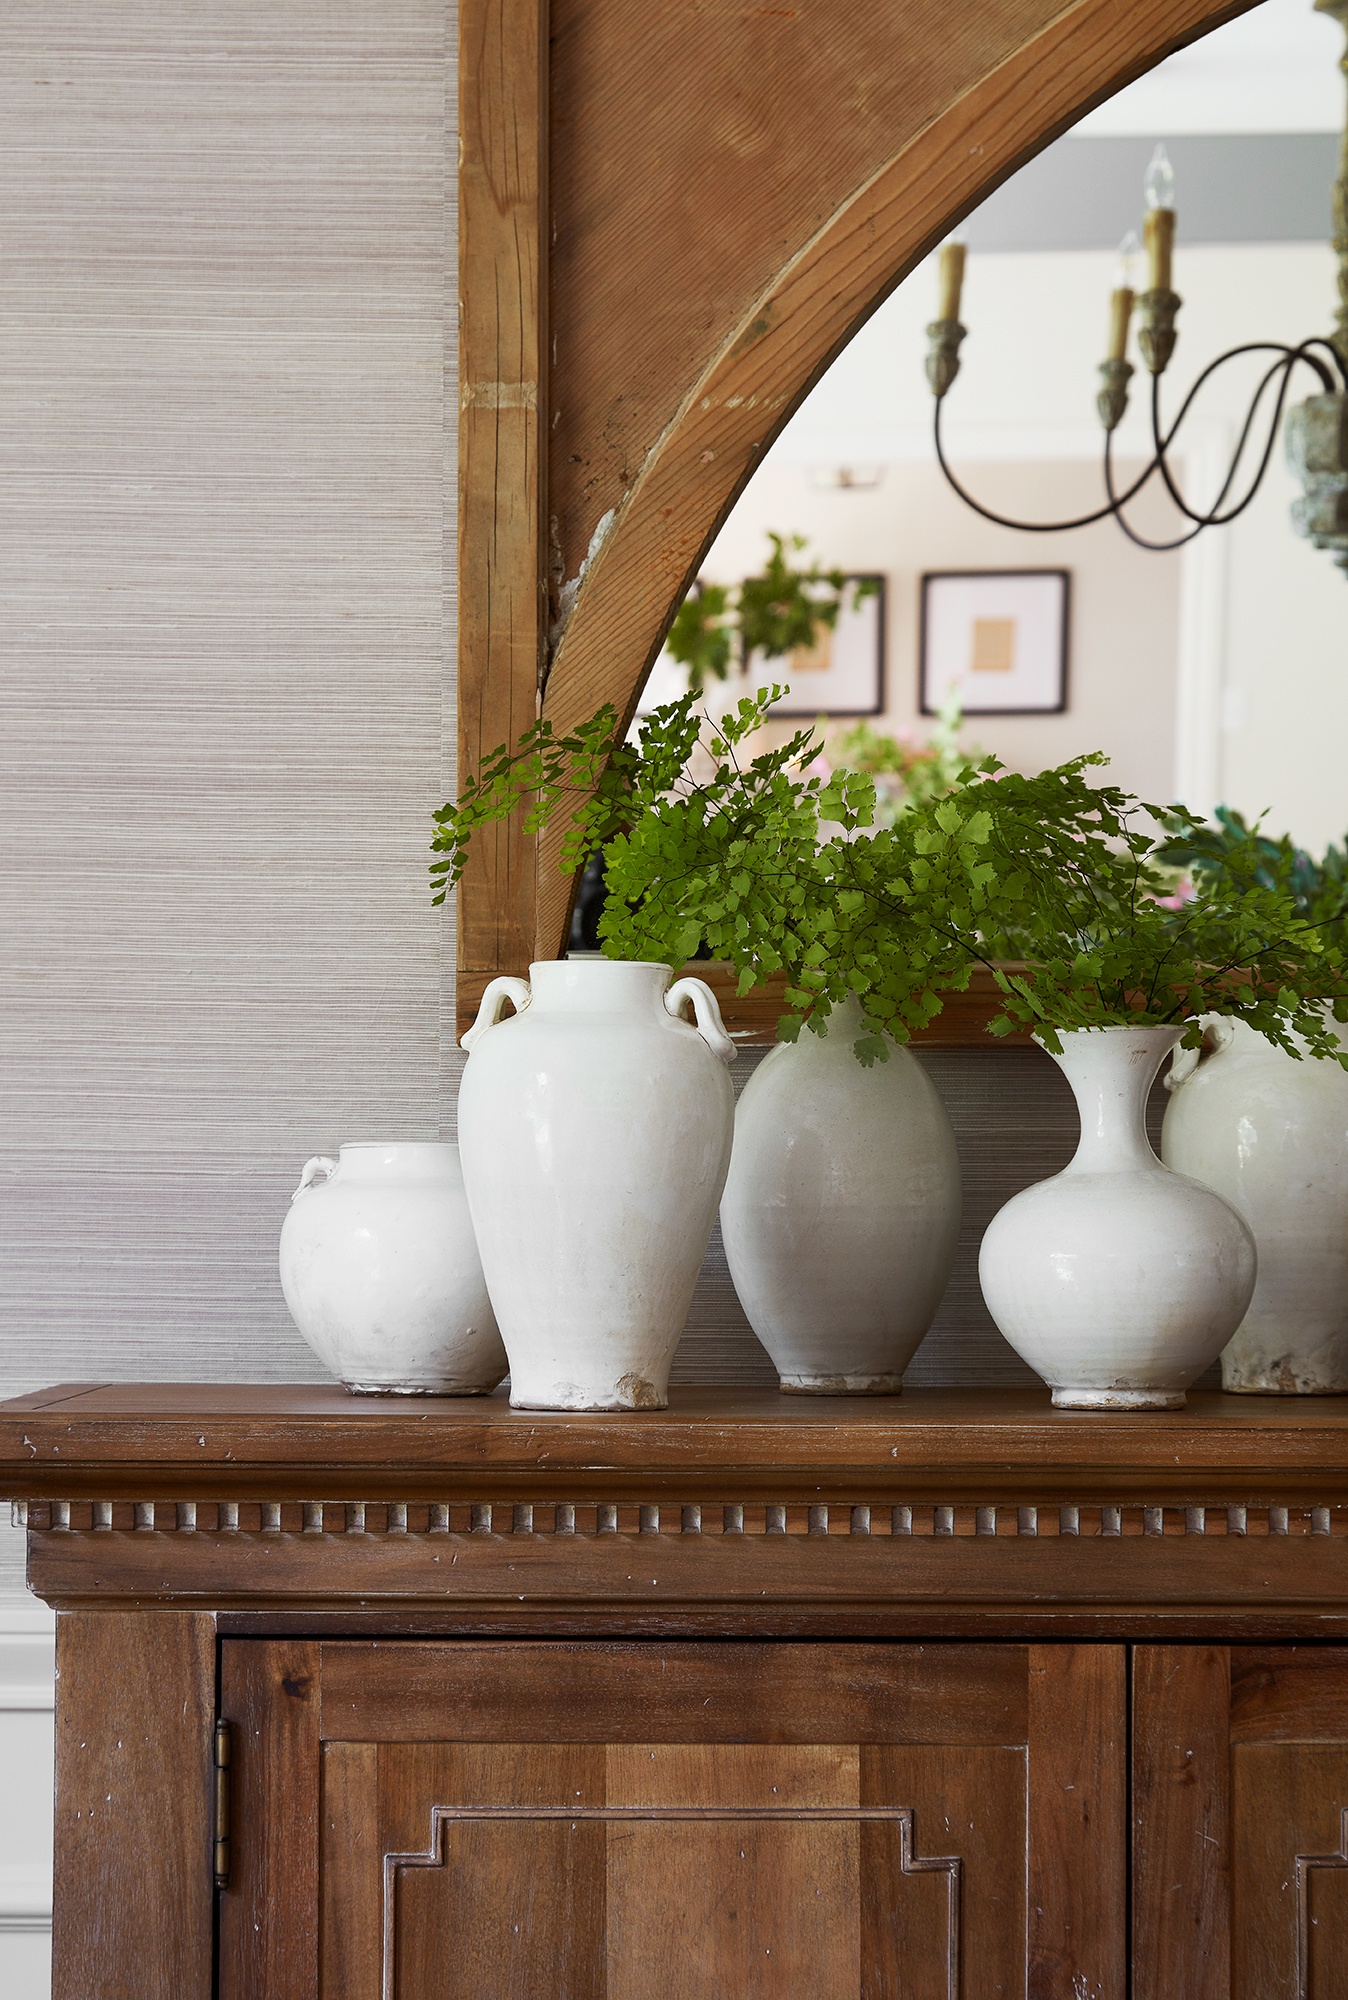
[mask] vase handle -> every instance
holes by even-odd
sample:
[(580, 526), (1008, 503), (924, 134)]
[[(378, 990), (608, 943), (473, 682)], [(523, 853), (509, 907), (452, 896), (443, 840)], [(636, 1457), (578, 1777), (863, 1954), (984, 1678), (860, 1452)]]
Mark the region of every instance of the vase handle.
[(338, 1162), (325, 1156), (315, 1156), (307, 1161), (303, 1167), (300, 1182), (291, 1198), (293, 1203), (306, 1191), (320, 1175), (329, 1180), (337, 1172)]
[(688, 977), (676, 981), (664, 995), (664, 1004), (669, 1014), (676, 1019), (681, 1018), (684, 1003), (690, 1003), (695, 1016), (696, 1030), (713, 1054), (723, 1062), (730, 1063), (736, 1052), (734, 1043), (725, 1032), (715, 995), (706, 983), (696, 978)]
[(1178, 1091), (1194, 1074), (1205, 1056), (1216, 1053), (1229, 1046), (1234, 1038), (1234, 1027), (1227, 1017), (1215, 1014), (1200, 1017), (1205, 1042), (1197, 1048), (1176, 1047), (1173, 1052), (1170, 1069), (1164, 1079), (1164, 1088), (1171, 1093)]
[(471, 1052), (489, 1031), (500, 1022), (505, 1003), (509, 1001), (518, 1015), (526, 1010), (531, 1002), (531, 990), (527, 980), (512, 976), (500, 976), (490, 981), (483, 993), (478, 1012), (473, 1024), (460, 1039), (460, 1046)]

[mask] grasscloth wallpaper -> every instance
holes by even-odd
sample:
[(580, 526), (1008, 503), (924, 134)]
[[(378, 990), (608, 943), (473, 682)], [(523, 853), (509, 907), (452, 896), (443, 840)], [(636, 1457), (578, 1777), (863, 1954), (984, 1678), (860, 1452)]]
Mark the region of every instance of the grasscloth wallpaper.
[[(275, 1236), (301, 1161), (351, 1135), (437, 1136), (449, 1115), (453, 936), (425, 889), (427, 813), (452, 784), (454, 467), (454, 22), (441, 0), (46, 0), (0, 21), (0, 197), (3, 245), (0, 575), (3, 1012), (3, 1392), (67, 1377), (313, 1377), (319, 1372), (290, 1326), (275, 1278)], [(19, 1538), (4, 1528), (4, 1560), (15, 1579)]]
[[(3, 847), (3, 1281), (0, 1394), (67, 1378), (317, 1379), (321, 1374), (289, 1324), (275, 1275), (276, 1236), (302, 1160), (352, 1137), (453, 1135), (452, 929), (425, 886), (427, 814), (454, 783), (454, 19), (438, 0), (51, 0), (0, 21), (0, 201), (3, 205), (0, 836)], [(981, 1308), (975, 1261), (980, 1227), (1012, 1190), (1064, 1163), (1075, 1130), (1067, 1087), (1038, 1053), (990, 1051), (924, 1057), (954, 1116), (964, 1161), (967, 1217), (957, 1276), (910, 1380), (1026, 1380)], [(774, 1374), (744, 1321), (714, 1241), (674, 1378), (771, 1384)], [(19, 1585), (19, 1536), (0, 1530), (0, 1589)]]

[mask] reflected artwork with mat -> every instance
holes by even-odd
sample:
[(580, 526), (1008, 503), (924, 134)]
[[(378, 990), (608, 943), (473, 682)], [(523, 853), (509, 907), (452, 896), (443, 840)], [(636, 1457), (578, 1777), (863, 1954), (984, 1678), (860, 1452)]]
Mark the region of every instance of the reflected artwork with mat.
[[(813, 717), (823, 714), (835, 717), (878, 715), (885, 709), (885, 628), (886, 578), (879, 573), (849, 574), (835, 627), (817, 626), (814, 645), (796, 647), (789, 655), (769, 657), (757, 652), (750, 656), (745, 679), (745, 693), (785, 683), (790, 690), (775, 710), (776, 715)], [(864, 596), (851, 586), (866, 585)]]
[(919, 685), (920, 713), (933, 716), (954, 690), (964, 714), (1062, 713), (1067, 708), (1067, 682), (1070, 576), (1063, 569), (966, 572), (930, 572), (922, 575)]

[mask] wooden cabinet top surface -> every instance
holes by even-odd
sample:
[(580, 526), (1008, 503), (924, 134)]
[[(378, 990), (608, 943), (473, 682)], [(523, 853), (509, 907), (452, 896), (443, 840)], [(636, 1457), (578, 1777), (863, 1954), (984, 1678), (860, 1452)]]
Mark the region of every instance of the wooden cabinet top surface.
[(0, 1485), (28, 1529), (30, 1583), (59, 1607), (195, 1605), (248, 1630), (339, 1620), (350, 1631), (606, 1631), (833, 1634), (1136, 1634), (1176, 1631), (1285, 1637), (1348, 1635), (1348, 1398), (1283, 1400), (1196, 1394), (1185, 1412), (1112, 1415), (1052, 1410), (1046, 1391), (915, 1391), (893, 1399), (816, 1399), (709, 1389), (677, 1390), (663, 1413), (516, 1412), (504, 1399), (349, 1398), (338, 1386), (68, 1384), (0, 1404)]
[(81, 1482), (129, 1479), (146, 1491), (203, 1478), (217, 1491), (222, 1476), (265, 1471), (271, 1491), (305, 1490), (308, 1475), (338, 1468), (438, 1477), (495, 1471), (659, 1475), (808, 1473), (1020, 1477), (1090, 1470), (1113, 1476), (1175, 1477), (1206, 1470), (1238, 1474), (1266, 1469), (1323, 1480), (1348, 1475), (1348, 1398), (1281, 1399), (1197, 1393), (1183, 1412), (1101, 1413), (1053, 1410), (1046, 1390), (919, 1390), (884, 1398), (806, 1398), (711, 1388), (674, 1390), (667, 1411), (632, 1413), (514, 1411), (501, 1394), (485, 1398), (350, 1397), (337, 1385), (160, 1384), (63, 1384), (0, 1404), (0, 1492), (17, 1497), (81, 1490)]

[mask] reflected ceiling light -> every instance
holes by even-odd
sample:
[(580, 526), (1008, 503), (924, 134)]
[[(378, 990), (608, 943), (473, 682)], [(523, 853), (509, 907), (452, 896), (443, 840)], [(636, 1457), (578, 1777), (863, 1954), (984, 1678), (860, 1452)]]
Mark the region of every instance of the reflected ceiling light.
[[(937, 461), (952, 488), (973, 511), (998, 525), (1030, 533), (1058, 533), (1112, 517), (1130, 540), (1144, 549), (1168, 551), (1236, 518), (1252, 503), (1270, 463), (1293, 373), (1300, 363), (1317, 375), (1321, 391), (1289, 410), (1285, 438), (1289, 461), (1304, 489), (1292, 508), (1293, 526), (1348, 574), (1348, 229), (1348, 129), (1332, 199), (1340, 301), (1335, 333), (1331, 338), (1312, 337), (1295, 346), (1269, 341), (1245, 343), (1222, 354), (1202, 369), (1167, 425), (1162, 419), (1159, 384), (1174, 351), (1180, 298), (1172, 288), (1172, 259), (1176, 228), (1175, 175), (1163, 144), (1156, 147), (1144, 178), (1143, 242), (1147, 263), (1147, 288), (1138, 296), (1133, 277), (1139, 244), (1133, 231), (1123, 240), (1111, 303), (1108, 342), (1096, 405), (1104, 432), (1103, 471), (1106, 504), (1072, 519), (1044, 522), (1016, 520), (983, 507), (961, 484), (946, 459), (942, 436), (943, 403), (959, 371), (959, 347), (967, 331), (958, 318), (967, 250), (958, 233), (940, 248), (938, 317), (928, 326), (927, 376), (934, 396), (934, 438)], [(1196, 509), (1183, 495), (1167, 456), (1203, 385), (1227, 362), (1246, 354), (1272, 355), (1252, 398), (1220, 490), (1209, 510)], [(1137, 346), (1151, 379), (1152, 458), (1123, 491), (1118, 490), (1112, 453), (1114, 434), (1126, 411), (1133, 366), (1125, 356), (1134, 307), (1138, 317)], [(1188, 525), (1170, 540), (1153, 541), (1132, 527), (1123, 510), (1157, 476)], [(1265, 427), (1256, 466), (1237, 496), (1242, 460), (1262, 420)], [(1315, 0), (1316, 9), (1335, 17), (1348, 32), (1348, 0)], [(1348, 76), (1348, 53), (1340, 65)]]

